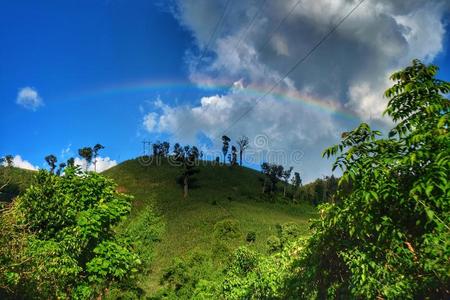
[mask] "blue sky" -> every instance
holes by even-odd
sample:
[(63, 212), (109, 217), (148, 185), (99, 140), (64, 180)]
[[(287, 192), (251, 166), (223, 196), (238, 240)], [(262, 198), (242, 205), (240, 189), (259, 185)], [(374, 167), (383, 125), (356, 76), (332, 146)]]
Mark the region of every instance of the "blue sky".
[[(307, 1), (274, 33), (273, 27), (289, 9), (288, 2), (281, 4), (275, 1), (260, 10), (255, 1), (241, 1), (230, 7), (212, 40), (211, 35), (225, 7), (226, 1), (126, 1), (122, 0), (98, 1), (0, 1), (0, 95), (1, 107), (0, 130), (1, 137), (0, 154), (19, 155), (34, 166), (44, 167), (44, 156), (54, 152), (61, 161), (76, 155), (77, 148), (98, 143), (105, 145), (102, 156), (118, 162), (140, 155), (142, 151), (142, 140), (168, 139), (172, 142), (193, 143), (210, 150), (219, 149), (217, 137), (257, 98), (322, 35), (330, 22), (352, 8), (344, 1), (330, 10), (330, 15), (313, 15), (328, 1)], [(308, 180), (330, 173), (329, 164), (319, 157), (323, 148), (337, 141), (339, 133), (367, 120), (376, 126), (387, 128), (386, 122), (376, 117), (382, 104), (375, 103), (385, 86), (386, 73), (406, 64), (413, 57), (436, 63), (441, 67), (440, 77), (450, 81), (449, 27), (448, 5), (440, 1), (434, 6), (424, 1), (415, 1), (411, 8), (386, 4), (380, 15), (370, 15), (372, 2), (368, 1), (306, 62), (279, 86), (281, 97), (266, 96), (251, 113), (228, 133), (234, 139), (245, 133), (253, 142), (260, 135), (266, 136), (268, 141), (260, 150), (265, 153), (272, 149), (290, 152), (294, 150), (302, 151), (304, 157), (298, 161), (282, 161), (287, 165), (293, 164)], [(211, 39), (207, 54), (200, 62), (199, 55)], [(387, 25), (386, 19), (395, 20), (394, 25)], [(377, 39), (381, 41), (377, 46), (370, 43)], [(258, 48), (265, 40), (269, 46)], [(252, 23), (255, 13), (261, 17)], [(343, 111), (353, 116), (346, 119)], [(368, 67), (373, 72), (363, 72)]]

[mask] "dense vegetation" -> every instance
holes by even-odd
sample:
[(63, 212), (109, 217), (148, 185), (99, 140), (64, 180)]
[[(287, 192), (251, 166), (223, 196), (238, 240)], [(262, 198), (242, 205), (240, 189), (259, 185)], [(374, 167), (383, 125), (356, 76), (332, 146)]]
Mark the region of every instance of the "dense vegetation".
[(130, 212), (131, 197), (116, 192), (114, 182), (94, 173), (82, 174), (77, 168), (68, 168), (61, 177), (44, 170), (39, 171), (32, 186), (21, 196), (14, 201), (0, 216), (1, 233), (0, 240), (0, 294), (2, 298), (23, 299), (65, 298), (86, 299), (100, 293), (113, 282), (120, 282), (129, 278), (141, 263), (138, 257), (132, 250), (132, 246), (127, 239), (116, 234), (114, 226)]

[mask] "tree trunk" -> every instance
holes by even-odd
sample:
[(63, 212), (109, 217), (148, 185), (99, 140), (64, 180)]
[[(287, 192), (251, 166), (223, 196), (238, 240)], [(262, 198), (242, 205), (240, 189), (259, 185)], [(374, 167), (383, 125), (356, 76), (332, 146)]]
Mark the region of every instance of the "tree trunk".
[(241, 149), (240, 154), (240, 166), (242, 166), (242, 155), (243, 153)]
[(283, 196), (286, 197), (286, 189), (287, 185), (285, 183), (284, 188)]
[(263, 184), (262, 193), (264, 194), (265, 193), (265, 189), (266, 181), (264, 178)]
[(184, 176), (184, 198), (187, 198), (188, 194), (188, 176), (186, 176), (188, 175)]

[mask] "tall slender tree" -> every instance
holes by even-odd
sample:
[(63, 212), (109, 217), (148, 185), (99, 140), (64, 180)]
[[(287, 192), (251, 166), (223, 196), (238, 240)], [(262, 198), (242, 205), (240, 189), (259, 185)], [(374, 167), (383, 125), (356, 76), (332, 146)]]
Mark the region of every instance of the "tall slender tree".
[(74, 167), (75, 163), (75, 159), (72, 157), (68, 159), (66, 164), (68, 168), (69, 167)]
[(55, 155), (51, 154), (47, 156), (46, 155), (45, 159), (50, 168), (50, 173), (53, 174), (56, 167), (57, 159)]
[(104, 149), (104, 146), (100, 144), (96, 144), (93, 148), (92, 150), (93, 154), (94, 166), (94, 171), (96, 172), (97, 159), (98, 153), (101, 149)]
[(249, 138), (246, 136), (242, 136), (238, 139), (237, 143), (239, 147), (239, 165), (242, 166), (242, 164), (243, 152), (248, 148), (249, 144)]
[(190, 179), (190, 177), (199, 171), (195, 167), (200, 153), (197, 147), (194, 146), (192, 147), (189, 146), (181, 147), (178, 143), (174, 145), (174, 155), (175, 159), (179, 162), (182, 168), (181, 176), (183, 188), (183, 194), (184, 198), (188, 198)]
[(232, 166), (237, 165), (237, 148), (233, 145), (232, 144), (231, 151), (231, 157), (230, 162)]
[(284, 182), (284, 187), (283, 196), (286, 197), (286, 193), (289, 182), (289, 178), (291, 177), (291, 173), (292, 173), (293, 168), (292, 166), (288, 169), (283, 170), (281, 176)]
[(79, 149), (78, 152), (79, 155), (86, 160), (87, 164), (86, 165), (86, 170), (87, 172), (88, 168), (92, 161), (93, 157), (93, 149), (90, 147), (86, 147)]
[(223, 146), (222, 149), (224, 160), (224, 164), (226, 164), (226, 158), (229, 148), (229, 143), (231, 140), (228, 136), (224, 135), (222, 137)]
[(299, 172), (295, 172), (291, 182), (292, 182), (293, 190), (293, 201), (295, 201), (295, 197), (302, 183), (301, 177)]

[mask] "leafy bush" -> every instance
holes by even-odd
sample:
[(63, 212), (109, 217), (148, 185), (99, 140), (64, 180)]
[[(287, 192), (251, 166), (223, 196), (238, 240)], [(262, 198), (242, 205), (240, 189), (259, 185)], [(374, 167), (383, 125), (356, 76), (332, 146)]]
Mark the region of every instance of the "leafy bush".
[(134, 217), (132, 221), (126, 227), (122, 235), (124, 238), (128, 239), (130, 244), (132, 244), (136, 252), (142, 260), (142, 268), (148, 268), (154, 256), (154, 245), (161, 240), (162, 235), (165, 230), (165, 224), (160, 216), (155, 211), (153, 208), (150, 207), (139, 213), (139, 215)]
[(425, 65), (415, 60), (412, 65), (392, 75), (395, 85), (386, 91), (386, 96), (390, 98), (386, 112), (396, 123), (387, 138), (379, 138), (380, 132), (374, 131), (364, 123), (354, 130), (343, 134), (342, 143), (324, 151), (325, 156), (338, 155), (334, 167), (339, 167), (344, 172), (339, 184), (352, 181), (352, 190), (340, 203), (321, 206), (321, 218), (314, 223), (315, 232), (299, 260), (299, 272), (297, 280), (297, 296), (303, 298), (315, 295), (321, 298), (440, 299), (449, 298), (450, 274), (450, 200), (450, 146), (449, 123), (450, 101), (442, 96), (450, 91), (450, 83), (434, 79), (438, 67)]
[[(341, 143), (328, 149), (323, 153), (327, 156), (338, 155), (334, 168), (339, 167), (343, 172), (336, 197), (340, 201), (319, 206), (321, 217), (313, 223), (314, 234), (305, 241), (295, 241), (284, 246), (282, 250), (266, 257), (260, 257), (243, 273), (240, 260), (247, 261), (252, 257), (248, 250), (238, 253), (227, 270), (221, 289), (222, 297), (228, 299), (448, 299), (450, 295), (450, 201), (450, 146), (449, 123), (450, 101), (442, 96), (450, 91), (450, 83), (435, 79), (437, 67), (424, 65), (416, 60), (412, 65), (392, 75), (395, 85), (385, 93), (390, 98), (386, 112), (396, 123), (387, 138), (379, 138), (380, 132), (374, 131), (364, 123), (354, 130), (343, 134)], [(270, 244), (276, 244), (278, 237), (270, 237)], [(295, 231), (290, 228), (285, 236), (295, 235)], [(279, 226), (279, 235), (283, 237), (283, 226)]]
[(270, 236), (269, 236), (267, 240), (268, 251), (272, 253), (278, 251), (282, 249), (282, 243), (279, 237), (274, 235)]
[(253, 231), (249, 232), (248, 232), (246, 236), (246, 241), (250, 243), (253, 242), (257, 241), (256, 240), (256, 233)]
[(214, 298), (213, 295), (217, 293), (217, 280), (213, 280), (218, 276), (217, 271), (214, 267), (211, 258), (208, 254), (200, 252), (194, 252), (185, 258), (175, 258), (172, 265), (165, 269), (161, 281), (164, 286), (163, 290), (160, 290), (156, 298), (167, 299), (209, 299)]
[(220, 286), (219, 293), (215, 298), (220, 299), (289, 299), (287, 292), (288, 289), (286, 284), (294, 273), (296, 253), (300, 250), (298, 244), (294, 243), (288, 246), (281, 252), (264, 257), (259, 255), (245, 247), (238, 248), (231, 258), (229, 263), (225, 270), (225, 276)]
[[(81, 174), (78, 169), (67, 168), (64, 176), (60, 177), (43, 170), (37, 173), (34, 184), (20, 197), (15, 200), (5, 213), (0, 216), (3, 234), (0, 240), (0, 294), (13, 298), (20, 295), (26, 298), (73, 298), (80, 299), (89, 298), (99, 293), (113, 281), (120, 281), (132, 276), (140, 262), (138, 256), (132, 252), (131, 246), (123, 240), (116, 237), (113, 226), (125, 218), (130, 210), (132, 197), (115, 192), (116, 185), (112, 181), (94, 173)], [(7, 240), (14, 236), (14, 241)]]
[(214, 234), (217, 240), (224, 240), (233, 239), (239, 237), (241, 233), (240, 232), (240, 225), (238, 221), (233, 219), (228, 219), (221, 221), (217, 222), (214, 226)]
[(278, 227), (278, 236), (280, 240), (282, 245), (284, 245), (290, 241), (294, 240), (295, 239), (301, 235), (300, 227), (296, 223), (292, 222), (288, 222)]

